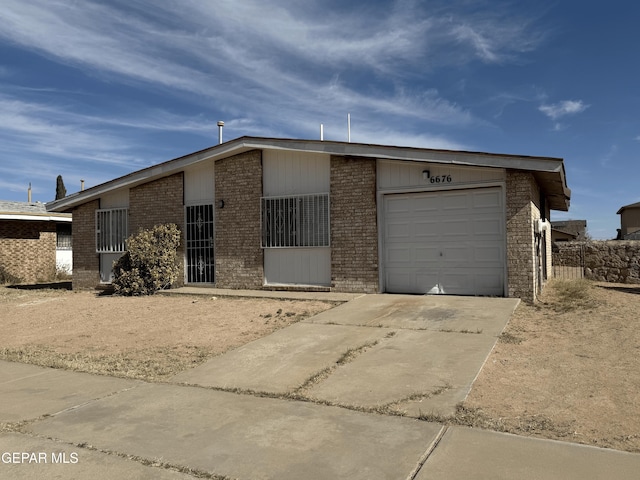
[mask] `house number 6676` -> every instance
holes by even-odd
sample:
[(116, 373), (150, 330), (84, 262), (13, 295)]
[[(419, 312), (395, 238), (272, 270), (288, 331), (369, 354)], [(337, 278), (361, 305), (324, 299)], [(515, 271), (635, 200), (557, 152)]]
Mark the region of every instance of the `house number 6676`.
[(435, 176), (431, 176), (430, 179), (430, 183), (434, 184), (441, 183), (451, 183), (452, 179), (451, 175), (437, 175)]

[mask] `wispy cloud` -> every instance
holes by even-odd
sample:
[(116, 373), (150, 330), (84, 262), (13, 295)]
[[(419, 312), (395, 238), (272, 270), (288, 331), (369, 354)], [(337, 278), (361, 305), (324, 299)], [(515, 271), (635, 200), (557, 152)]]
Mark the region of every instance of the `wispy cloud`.
[[(455, 17), (445, 9), (427, 9), (418, 1), (398, 0), (390, 5), (319, 10), (319, 6), (267, 0), (220, 0), (213, 2), (186, 0), (180, 4), (145, 1), (100, 3), (84, 2), (80, 8), (73, 2), (6, 0), (0, 13), (0, 36), (56, 60), (123, 82), (142, 82), (158, 88), (184, 92), (200, 103), (204, 99), (237, 119), (250, 114), (264, 125), (274, 122), (273, 113), (279, 112), (279, 125), (306, 117), (315, 123), (322, 118), (355, 109), (370, 117), (388, 115), (403, 116), (438, 125), (467, 125), (475, 120), (468, 110), (441, 96), (438, 91), (428, 86), (421, 91), (409, 91), (402, 86), (405, 76), (425, 75), (431, 67), (452, 60), (462, 63), (479, 59), (486, 62), (503, 61), (531, 48), (539, 37), (521, 22), (506, 22), (507, 13), (480, 16), (474, 13), (457, 12)], [(368, 84), (353, 80), (350, 75), (357, 67), (358, 77), (369, 76)]]
[(563, 117), (580, 113), (587, 109), (590, 105), (586, 105), (582, 100), (566, 100), (553, 104), (544, 104), (539, 107), (540, 111), (553, 120), (557, 120)]

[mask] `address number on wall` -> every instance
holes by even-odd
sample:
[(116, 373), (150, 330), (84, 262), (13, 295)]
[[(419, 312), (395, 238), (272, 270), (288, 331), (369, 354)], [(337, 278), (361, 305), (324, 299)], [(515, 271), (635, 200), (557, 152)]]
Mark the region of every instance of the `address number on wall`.
[(434, 184), (443, 183), (451, 183), (452, 181), (452, 176), (450, 175), (437, 175), (433, 176), (430, 176), (429, 179), (430, 183)]

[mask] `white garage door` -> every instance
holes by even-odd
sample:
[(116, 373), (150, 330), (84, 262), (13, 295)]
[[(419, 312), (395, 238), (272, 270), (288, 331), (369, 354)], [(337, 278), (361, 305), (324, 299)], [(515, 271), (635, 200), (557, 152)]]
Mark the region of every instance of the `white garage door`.
[(502, 189), (498, 187), (464, 190), (410, 194), (384, 195), (384, 271), (386, 291), (396, 293), (432, 293), (466, 295), (504, 295), (505, 226)]

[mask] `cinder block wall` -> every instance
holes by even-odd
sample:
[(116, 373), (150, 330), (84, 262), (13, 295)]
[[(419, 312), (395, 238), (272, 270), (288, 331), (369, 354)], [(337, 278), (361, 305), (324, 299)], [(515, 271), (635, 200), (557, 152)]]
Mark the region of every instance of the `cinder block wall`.
[[(255, 150), (217, 161), (215, 165), (215, 265), (215, 283), (217, 288), (254, 289), (263, 287), (264, 272), (263, 265), (263, 251), (261, 247), (261, 230), (260, 199), (262, 195), (262, 151)], [(220, 208), (220, 201), (224, 201), (224, 207)]]
[(332, 155), (330, 163), (330, 207), (331, 229), (331, 260), (332, 286), (335, 291), (376, 293), (379, 289), (378, 244), (376, 195), (376, 159), (348, 158)]
[[(183, 171), (179, 173), (131, 188), (129, 194), (129, 235), (135, 234), (143, 229), (150, 229), (157, 225), (171, 223), (176, 224), (182, 232), (180, 245), (177, 252), (180, 271), (184, 271), (185, 238), (184, 217), (184, 190)], [(184, 276), (180, 275), (174, 286), (178, 287), (184, 285)]]
[(0, 266), (6, 274), (23, 283), (32, 283), (49, 281), (53, 279), (56, 271), (56, 227), (54, 222), (42, 221), (9, 221), (0, 221)]
[(95, 212), (99, 207), (99, 201), (97, 200), (76, 207), (73, 211), (73, 266), (72, 285), (74, 290), (94, 288), (100, 283), (99, 260), (99, 256), (96, 252), (95, 231)]
[(534, 234), (533, 225), (533, 218), (540, 218), (539, 209), (532, 203), (537, 194), (537, 188), (532, 173), (513, 171), (507, 171), (506, 178), (506, 208), (508, 293), (508, 297), (518, 297), (527, 302), (534, 303), (536, 279)]

